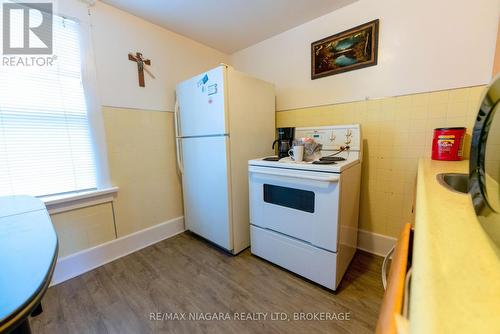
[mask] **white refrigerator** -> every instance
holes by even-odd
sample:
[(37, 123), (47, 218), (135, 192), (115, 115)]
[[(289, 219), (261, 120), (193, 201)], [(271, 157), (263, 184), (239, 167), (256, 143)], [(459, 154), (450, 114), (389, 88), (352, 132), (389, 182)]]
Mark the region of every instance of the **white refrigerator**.
[(185, 225), (187, 229), (234, 254), (239, 253), (250, 245), (248, 197), (248, 179), (247, 164), (250, 159), (275, 154), (271, 148), (275, 135), (275, 97), (273, 85), (241, 73), (226, 65), (222, 64), (217, 67), (178, 84), (176, 90), (175, 124), (178, 168), (182, 175)]

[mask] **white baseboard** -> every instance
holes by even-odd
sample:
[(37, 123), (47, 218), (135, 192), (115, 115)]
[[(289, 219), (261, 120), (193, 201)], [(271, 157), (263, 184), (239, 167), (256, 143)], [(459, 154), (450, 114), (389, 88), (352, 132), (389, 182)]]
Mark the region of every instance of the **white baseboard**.
[(62, 258), (58, 259), (52, 280), (51, 285), (55, 285), (70, 279), (117, 259), (185, 231), (184, 224), (184, 218), (181, 216), (148, 228), (79, 252)]
[[(110, 262), (185, 231), (184, 224), (184, 218), (181, 216), (148, 228), (105, 243), (62, 258), (58, 259), (54, 274), (52, 279), (51, 286), (58, 284), (89, 271)], [(381, 256), (385, 256), (392, 246), (396, 243), (397, 239), (383, 235), (363, 230), (358, 230), (358, 249)]]
[(395, 238), (379, 234), (359, 229), (358, 232), (358, 249), (374, 254), (382, 256), (385, 256), (392, 247), (396, 243), (397, 239)]

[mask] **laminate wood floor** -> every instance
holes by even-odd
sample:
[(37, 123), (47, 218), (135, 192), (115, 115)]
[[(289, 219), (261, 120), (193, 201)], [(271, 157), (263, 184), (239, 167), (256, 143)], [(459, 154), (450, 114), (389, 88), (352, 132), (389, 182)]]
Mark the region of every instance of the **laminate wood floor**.
[[(254, 256), (247, 250), (235, 257), (227, 254), (189, 233), (183, 233), (110, 263), (49, 289), (43, 301), (44, 313), (31, 320), (33, 333), (190, 333), (373, 333), (383, 292), (380, 276), (381, 258), (358, 250), (337, 292), (332, 292)], [(294, 320), (294, 313), (309, 317), (316, 315), (331, 318), (327, 320)], [(201, 320), (181, 320), (182, 314), (201, 317)], [(151, 320), (152, 313), (161, 313), (163, 318), (155, 315), (160, 320)], [(279, 314), (288, 320), (269, 319)], [(244, 317), (253, 317), (257, 320), (239, 320)], [(336, 316), (350, 319), (332, 320)], [(239, 319), (235, 319), (235, 313), (240, 314)], [(218, 320), (227, 317), (231, 320)]]

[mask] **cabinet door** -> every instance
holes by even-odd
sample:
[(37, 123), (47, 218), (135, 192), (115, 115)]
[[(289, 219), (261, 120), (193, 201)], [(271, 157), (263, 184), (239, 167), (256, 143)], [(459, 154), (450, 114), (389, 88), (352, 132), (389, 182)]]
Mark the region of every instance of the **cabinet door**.
[(376, 329), (376, 334), (396, 334), (396, 316), (401, 315), (403, 307), (404, 294), (406, 274), (408, 269), (408, 258), (411, 250), (410, 246), (411, 224), (407, 223), (404, 227), (395, 249), (393, 258), (391, 264), (388, 280), (388, 284), (384, 296)]

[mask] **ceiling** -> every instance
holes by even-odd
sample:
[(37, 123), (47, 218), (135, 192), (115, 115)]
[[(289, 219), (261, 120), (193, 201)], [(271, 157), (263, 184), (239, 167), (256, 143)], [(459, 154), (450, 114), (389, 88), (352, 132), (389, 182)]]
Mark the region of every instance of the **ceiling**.
[(351, 3), (357, 0), (140, 0), (101, 0), (104, 2), (164, 27), (168, 29), (221, 51), (230, 54), (285, 31)]

